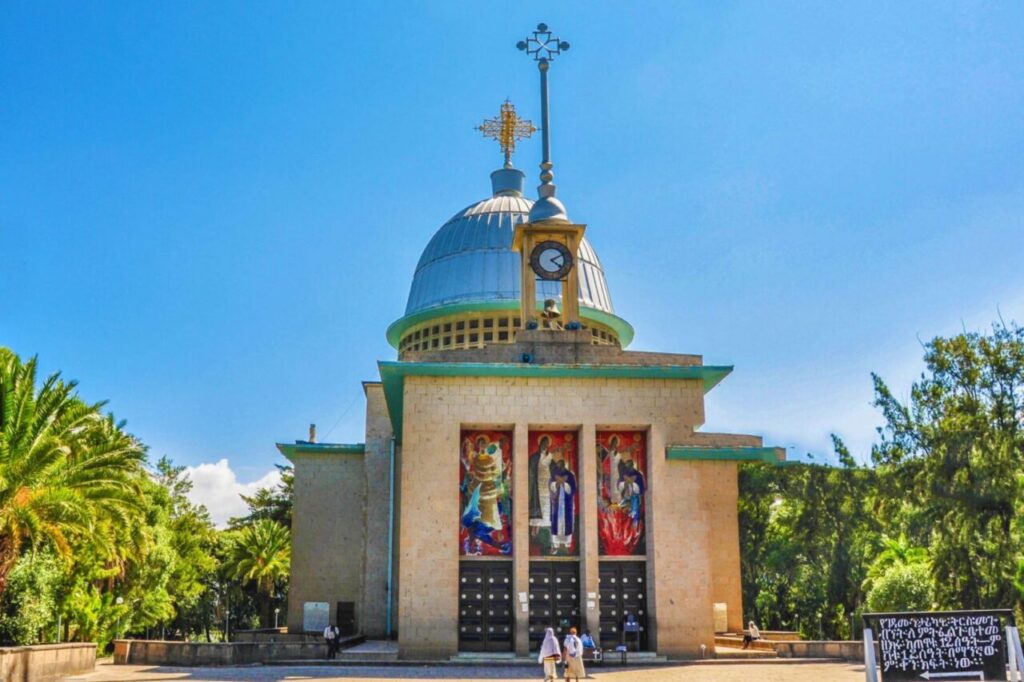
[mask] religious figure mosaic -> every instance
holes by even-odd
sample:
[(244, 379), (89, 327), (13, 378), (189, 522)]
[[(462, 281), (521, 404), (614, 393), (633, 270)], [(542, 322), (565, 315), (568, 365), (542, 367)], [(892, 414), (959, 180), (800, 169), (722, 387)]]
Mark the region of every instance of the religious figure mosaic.
[(511, 450), (512, 436), (510, 432), (484, 430), (462, 430), (461, 435), (460, 458), (460, 556), (499, 556), (512, 554), (512, 539)]
[(598, 535), (600, 556), (636, 556), (646, 554), (645, 522), (647, 481), (646, 476), (646, 433), (641, 431), (598, 431), (597, 436), (598, 489)]
[(530, 533), (529, 552), (531, 556), (575, 556), (579, 553), (576, 529), (579, 507), (577, 479), (577, 435), (575, 431), (534, 431), (529, 434), (528, 444), (529, 456), (529, 519)]

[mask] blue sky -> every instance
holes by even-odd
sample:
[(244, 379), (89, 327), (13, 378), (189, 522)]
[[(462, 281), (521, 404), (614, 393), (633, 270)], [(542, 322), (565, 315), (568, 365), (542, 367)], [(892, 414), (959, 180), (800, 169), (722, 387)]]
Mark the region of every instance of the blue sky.
[[(937, 335), (987, 327), (998, 315), (1024, 322), (1024, 6), (1019, 3), (643, 3), (640, 10), (630, 3), (8, 3), (0, 14), (0, 343), (80, 381), (85, 398), (101, 399), (159, 454), (194, 467), (226, 460), (233, 486), (261, 479), (279, 458), (272, 443), (302, 437), (311, 421), (332, 441), (360, 440), (363, 416), (360, 380), (375, 378), (375, 361), (394, 357), (383, 330), (402, 314), (417, 255), (448, 216), (489, 193), (488, 173), (501, 164), (500, 152), (473, 129), (509, 96), (527, 118), (539, 119), (536, 68), (513, 46), (541, 20), (574, 45), (552, 68), (553, 148), (559, 193), (602, 257), (617, 312), (638, 330), (634, 349), (702, 353), (708, 363), (736, 365), (736, 371), (708, 397), (706, 430), (753, 431), (796, 452), (828, 453), (831, 431), (865, 453), (880, 418), (871, 407), (870, 371), (882, 373), (902, 396), (921, 369), (921, 342)], [(535, 186), (539, 138), (521, 145), (516, 161)]]

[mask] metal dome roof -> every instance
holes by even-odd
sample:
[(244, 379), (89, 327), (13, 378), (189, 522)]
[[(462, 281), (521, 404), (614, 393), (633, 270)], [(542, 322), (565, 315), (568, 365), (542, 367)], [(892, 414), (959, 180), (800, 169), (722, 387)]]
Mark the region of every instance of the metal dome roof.
[[(503, 169), (492, 173), (493, 195), (458, 212), (440, 228), (427, 245), (416, 268), (405, 312), (408, 316), (441, 306), (477, 302), (518, 301), (520, 296), (520, 255), (511, 250), (515, 225), (526, 222), (534, 202), (522, 196), (523, 173), (514, 169)], [(584, 237), (578, 252), (580, 305), (613, 314), (613, 309), (601, 264), (591, 244)], [(560, 298), (560, 282), (538, 281), (537, 299)]]

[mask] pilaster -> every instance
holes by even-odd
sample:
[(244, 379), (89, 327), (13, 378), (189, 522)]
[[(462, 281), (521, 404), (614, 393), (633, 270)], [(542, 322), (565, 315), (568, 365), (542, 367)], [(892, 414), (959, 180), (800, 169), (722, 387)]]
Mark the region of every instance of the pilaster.
[(529, 513), (528, 494), (529, 490), (528, 443), (528, 424), (520, 422), (514, 425), (513, 442), (513, 478), (512, 482), (513, 502), (513, 602), (515, 629), (514, 645), (516, 654), (520, 656), (527, 656), (529, 649), (529, 612), (523, 610), (523, 603), (519, 598), (520, 593), (529, 593)]
[(596, 432), (596, 424), (586, 423), (581, 426), (580, 439), (578, 488), (580, 495), (581, 524), (580, 567), (582, 588), (581, 601), (583, 629), (589, 631), (595, 639), (599, 638), (600, 626), (599, 579), (599, 553), (597, 516), (598, 482)]

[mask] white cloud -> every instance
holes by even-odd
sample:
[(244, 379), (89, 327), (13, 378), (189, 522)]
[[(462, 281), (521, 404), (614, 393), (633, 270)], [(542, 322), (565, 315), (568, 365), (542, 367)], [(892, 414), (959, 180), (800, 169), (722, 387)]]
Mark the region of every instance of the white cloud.
[(244, 515), (247, 510), (245, 502), (241, 499), (241, 495), (251, 496), (259, 488), (276, 486), (280, 481), (280, 474), (277, 469), (273, 469), (257, 480), (245, 483), (239, 482), (227, 459), (223, 458), (215, 463), (204, 463), (194, 467), (187, 467), (185, 473), (194, 483), (188, 498), (194, 503), (204, 505), (208, 510), (214, 523), (219, 527), (224, 527), (229, 518)]

